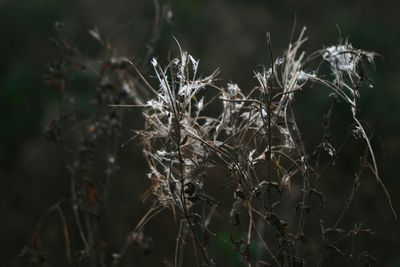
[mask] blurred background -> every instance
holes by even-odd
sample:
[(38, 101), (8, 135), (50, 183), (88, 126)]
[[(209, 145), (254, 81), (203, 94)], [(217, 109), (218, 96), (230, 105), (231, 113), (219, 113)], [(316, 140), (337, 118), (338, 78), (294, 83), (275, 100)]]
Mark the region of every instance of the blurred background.
[[(29, 241), (37, 223), (48, 207), (69, 194), (69, 184), (64, 166), (56, 147), (45, 139), (43, 132), (50, 120), (59, 116), (60, 92), (52, 87), (44, 85), (43, 78), (47, 63), (57, 57), (58, 50), (49, 42), (55, 21), (64, 21), (67, 36), (86, 54), (95, 57), (98, 49), (87, 31), (96, 27), (123, 56), (140, 61), (147, 50), (146, 45), (153, 34), (154, 8), (152, 1), (140, 0), (101, 1), (87, 0), (54, 1), (48, 0), (1, 0), (0, 5), (0, 32), (2, 36), (0, 46), (0, 138), (1, 218), (0, 266), (25, 266), (17, 260), (18, 254)], [(381, 175), (391, 194), (396, 211), (400, 212), (399, 178), (400, 142), (400, 48), (400, 4), (396, 1), (355, 0), (351, 1), (237, 0), (170, 0), (167, 4), (172, 16), (169, 24), (165, 24), (154, 52), (161, 61), (166, 59), (170, 50), (176, 49), (175, 36), (183, 48), (200, 60), (201, 73), (205, 75), (221, 67), (220, 80), (237, 83), (243, 88), (252, 88), (256, 83), (253, 70), (268, 63), (266, 40), (266, 32), (271, 32), (274, 54), (279, 55), (286, 49), (296, 20), (296, 35), (306, 25), (308, 39), (306, 46), (309, 51), (338, 43), (339, 36), (348, 38), (354, 47), (375, 51), (382, 56), (377, 58), (376, 71), (373, 75), (374, 89), (366, 90), (362, 105), (362, 116), (376, 131), (382, 142), (376, 142)], [(112, 247), (118, 248), (124, 241), (128, 232), (146, 211), (150, 203), (144, 203), (140, 198), (148, 185), (140, 145), (133, 142), (120, 150), (118, 157), (120, 168), (113, 181), (109, 222), (108, 235)], [(400, 224), (394, 220), (384, 196), (372, 177), (367, 178), (350, 213), (353, 220), (363, 222), (377, 234), (364, 242), (370, 253), (379, 259), (379, 266), (400, 267)], [(133, 248), (129, 257), (139, 266), (164, 266), (162, 261), (171, 261), (177, 227), (165, 222), (170, 221), (170, 214), (163, 214), (148, 225), (146, 231), (154, 240), (153, 252), (143, 256), (140, 250)], [(327, 108), (327, 102), (315, 102), (319, 95), (303, 95), (305, 105), (299, 108), (303, 120), (302, 131), (311, 135), (320, 122), (320, 116)], [(323, 184), (331, 193), (330, 202), (343, 201), (344, 194), (337, 179)], [(123, 133), (125, 140), (130, 137), (129, 130), (140, 126), (139, 111), (132, 111), (125, 123)], [(352, 184), (352, 174), (347, 174), (346, 164), (339, 164), (344, 170), (335, 174)], [(86, 96), (91, 83), (78, 86), (77, 95)], [(344, 162), (354, 156), (350, 150), (344, 156)], [(236, 266), (234, 260), (224, 266)], [(224, 249), (225, 255), (234, 254)], [(59, 231), (56, 226), (50, 229)]]

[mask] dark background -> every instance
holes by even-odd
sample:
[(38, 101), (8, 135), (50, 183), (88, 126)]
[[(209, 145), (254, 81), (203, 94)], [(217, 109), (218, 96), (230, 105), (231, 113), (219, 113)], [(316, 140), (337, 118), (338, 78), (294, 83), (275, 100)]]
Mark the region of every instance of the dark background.
[[(88, 30), (97, 27), (124, 56), (140, 60), (146, 49), (145, 45), (151, 35), (154, 15), (152, 1), (104, 1), (82, 0), (57, 1), (45, 0), (1, 0), (0, 5), (0, 155), (1, 235), (0, 266), (20, 266), (16, 259), (20, 250), (29, 242), (36, 223), (47, 208), (62, 197), (68, 195), (68, 183), (62, 162), (55, 146), (44, 139), (43, 131), (50, 120), (58, 116), (60, 98), (58, 90), (44, 85), (42, 77), (45, 71), (45, 64), (56, 57), (58, 51), (49, 43), (54, 21), (63, 21), (68, 35), (84, 52), (90, 54), (94, 45), (90, 41)], [(205, 75), (220, 66), (222, 80), (236, 82), (243, 88), (250, 88), (256, 84), (252, 71), (259, 65), (267, 63), (266, 32), (271, 32), (274, 54), (281, 54), (287, 46), (296, 15), (298, 33), (302, 26), (307, 26), (307, 49), (316, 49), (336, 43), (339, 36), (338, 26), (343, 38), (348, 37), (355, 47), (375, 51), (383, 56), (377, 60), (377, 69), (373, 77), (375, 87), (365, 92), (362, 114), (364, 119), (376, 130), (384, 144), (384, 149), (379, 149), (378, 161), (383, 179), (392, 195), (395, 209), (400, 212), (399, 178), (400, 122), (400, 66), (400, 7), (397, 1), (378, 1), (366, 0), (344, 1), (252, 1), (227, 0), (223, 1), (173, 0), (169, 2), (173, 14), (172, 24), (166, 26), (156, 47), (156, 54), (161, 60), (165, 59), (170, 48), (177, 48), (171, 36), (176, 37), (184, 48), (200, 59), (201, 71)], [(122, 243), (127, 233), (145, 212), (148, 205), (139, 199), (147, 184), (140, 146), (133, 143), (120, 150), (120, 169), (114, 181), (109, 235), (116, 246)], [(352, 219), (362, 221), (378, 235), (365, 242), (370, 252), (380, 260), (379, 266), (400, 266), (400, 224), (393, 219), (382, 191), (378, 189), (373, 178), (369, 177), (351, 213)], [(171, 219), (168, 215), (162, 215), (150, 224), (148, 231), (155, 239), (154, 254), (146, 259), (138, 256), (137, 266), (156, 265), (171, 255), (176, 229), (163, 222)], [(324, 107), (309, 100), (305, 106), (300, 108), (303, 115), (303, 131), (313, 133), (315, 114), (324, 111)], [(326, 185), (332, 193), (331, 201), (342, 201), (342, 193), (335, 192), (341, 188), (334, 180)], [(137, 127), (139, 116), (132, 115), (132, 120), (127, 122), (125, 136), (129, 137), (128, 129)], [(170, 239), (172, 243), (163, 242)]]

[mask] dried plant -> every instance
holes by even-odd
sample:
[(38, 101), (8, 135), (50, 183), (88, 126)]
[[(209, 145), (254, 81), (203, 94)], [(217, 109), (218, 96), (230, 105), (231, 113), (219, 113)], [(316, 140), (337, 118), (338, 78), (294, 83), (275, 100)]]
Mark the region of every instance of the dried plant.
[[(336, 147), (330, 142), (329, 127), (334, 102), (345, 103), (352, 115), (353, 122), (351, 128), (353, 136), (364, 140), (366, 147), (359, 172), (355, 174), (353, 190), (346, 205), (335, 224), (329, 228), (321, 217), (321, 257), (318, 265), (322, 264), (324, 248), (334, 249), (340, 254), (349, 256), (336, 246), (339, 240), (357, 235), (362, 232), (371, 232), (358, 223), (349, 233), (340, 229), (340, 224), (360, 184), (362, 169), (369, 169), (375, 176), (378, 184), (383, 190), (395, 215), (389, 195), (379, 175), (376, 161), (369, 137), (358, 117), (358, 104), (363, 86), (373, 87), (364, 72), (365, 63), (373, 64), (375, 53), (355, 49), (347, 41), (306, 55), (302, 48), (307, 39), (303, 30), (297, 40), (290, 44), (284, 55), (276, 59), (272, 59), (272, 50), (269, 35), (268, 41), (272, 63), (270, 67), (254, 74), (259, 84), (247, 93), (235, 84), (219, 87), (215, 82), (218, 71), (204, 78), (197, 77), (199, 61), (180, 49), (180, 54), (163, 69), (154, 58), (152, 62), (159, 87), (154, 89), (147, 83), (155, 96), (142, 105), (145, 122), (144, 129), (135, 132), (142, 138), (145, 156), (150, 170), (148, 174), (151, 184), (148, 194), (152, 194), (157, 202), (147, 216), (150, 217), (164, 208), (169, 208), (180, 223), (175, 254), (175, 266), (182, 266), (183, 240), (193, 239), (193, 250), (198, 264), (215, 265), (213, 259), (209, 256), (207, 248), (210, 237), (215, 238), (238, 252), (248, 266), (305, 266), (305, 256), (307, 215), (310, 211), (310, 198), (314, 195), (321, 200), (320, 208), (324, 209), (324, 194), (319, 191), (319, 182), (325, 170), (333, 165), (338, 154), (344, 145)], [(325, 117), (324, 135), (313, 151), (306, 151), (303, 138), (292, 106), (298, 92), (309, 89), (314, 85), (319, 85), (331, 92), (332, 105)], [(224, 240), (208, 226), (214, 213), (218, 211), (220, 200), (205, 190), (204, 184), (211, 171), (216, 169), (222, 170), (227, 176), (228, 184), (224, 188), (232, 193), (230, 215), (233, 223), (242, 224), (243, 234), (239, 240)], [(279, 218), (283, 212), (278, 206), (283, 197), (297, 203), (293, 223), (296, 227)], [(252, 243), (261, 238), (269, 262), (252, 257)], [(278, 245), (274, 252), (270, 247), (271, 240), (265, 240), (261, 228), (274, 232)], [(318, 70), (327, 63), (332, 73), (328, 78)], [(206, 110), (219, 106), (219, 114), (213, 116)], [(323, 164), (319, 161), (323, 152), (331, 158)], [(343, 236), (332, 242), (333, 233), (338, 233)], [(208, 241), (204, 242), (200, 235), (206, 235)], [(272, 196), (274, 189), (280, 196)]]

